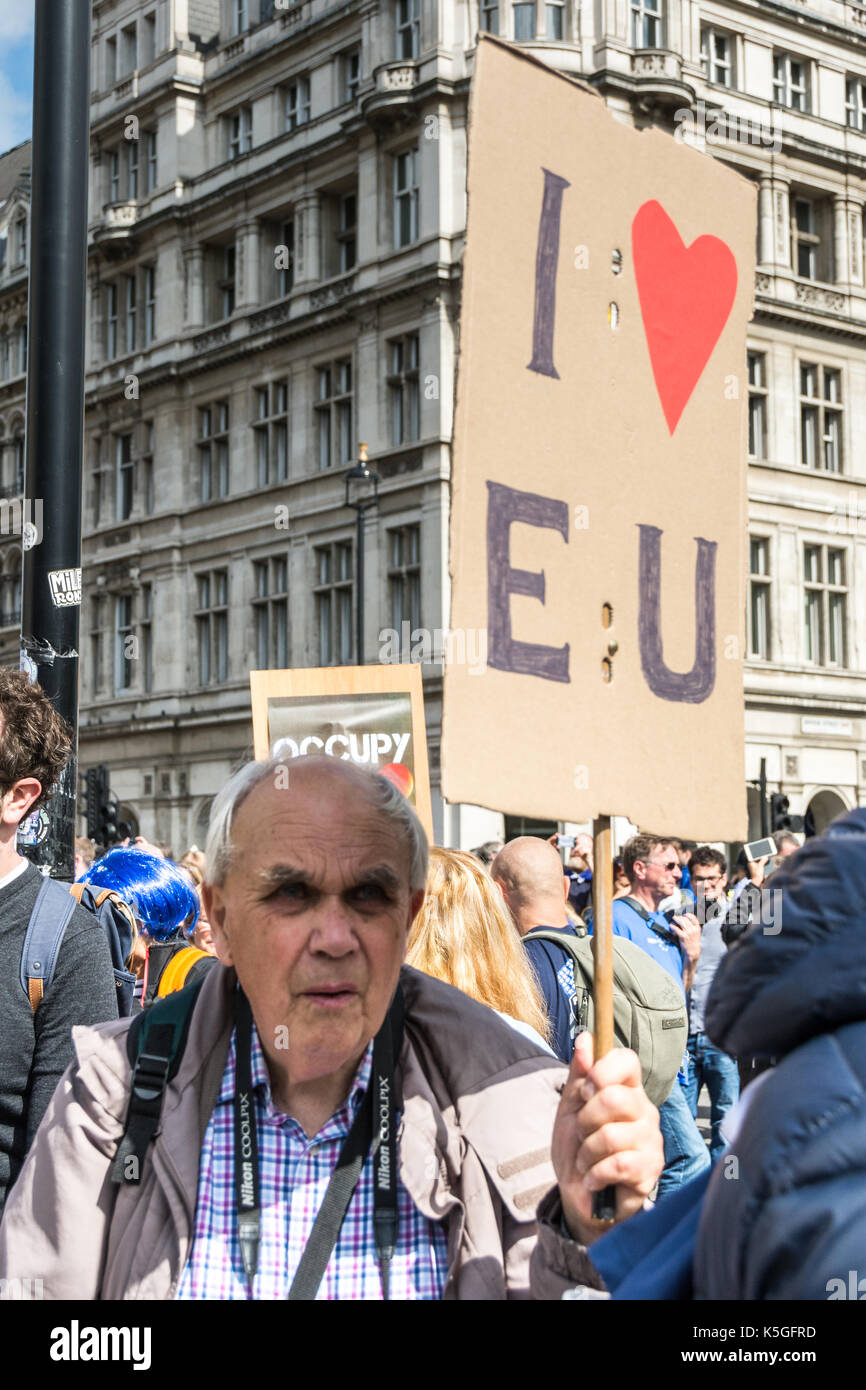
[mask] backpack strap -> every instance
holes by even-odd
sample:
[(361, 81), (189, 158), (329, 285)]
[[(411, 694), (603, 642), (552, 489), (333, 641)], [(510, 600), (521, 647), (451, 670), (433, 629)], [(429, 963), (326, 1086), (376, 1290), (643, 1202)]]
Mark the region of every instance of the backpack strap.
[(75, 899), (67, 890), (66, 886), (46, 876), (41, 885), (29, 920), (22, 951), (19, 978), (34, 1015), (51, 982), (65, 929), (76, 905)]
[(531, 940), (545, 940), (561, 946), (569, 955), (576, 959), (581, 958), (577, 947), (574, 943), (579, 940), (586, 940), (589, 934), (584, 927), (583, 931), (567, 932), (559, 932), (554, 929), (540, 928), (534, 928), (523, 936), (523, 942)]
[(628, 904), (657, 936), (669, 944), (680, 946), (679, 939), (673, 931), (661, 925), (653, 919), (645, 907), (630, 895), (626, 895), (620, 900)]
[(133, 1068), (128, 1106), (123, 1133), (116, 1152), (111, 1172), (111, 1182), (115, 1185), (137, 1185), (140, 1181), (147, 1150), (158, 1129), (165, 1091), (178, 1070), (183, 1056), (193, 1011), (200, 988), (200, 981), (188, 989), (177, 991), (154, 1003), (152, 1008), (135, 1016), (126, 1036), (127, 1053)]
[(644, 905), (630, 895), (626, 895), (620, 900), (626, 903), (640, 916), (642, 920), (652, 925), (650, 915)]
[(189, 975), (196, 964), (203, 959), (215, 959), (211, 954), (193, 946), (189, 946), (176, 953), (169, 961), (165, 967), (160, 978), (157, 991), (158, 997), (162, 998), (173, 992), (183, 989)]

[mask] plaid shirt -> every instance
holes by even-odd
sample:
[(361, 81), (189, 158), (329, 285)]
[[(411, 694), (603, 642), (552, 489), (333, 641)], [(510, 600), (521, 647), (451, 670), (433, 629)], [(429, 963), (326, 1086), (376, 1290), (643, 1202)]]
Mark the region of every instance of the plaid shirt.
[[(234, 1110), (236, 1045), (234, 1033), (219, 1094), (202, 1147), (193, 1242), (176, 1294), (177, 1299), (236, 1299), (285, 1300), (343, 1144), (369, 1084), (372, 1070), (373, 1043), (369, 1044), (354, 1079), (347, 1100), (311, 1140), (295, 1120), (273, 1107), (265, 1057), (253, 1026), (251, 1057), (259, 1152), (261, 1228), (258, 1269), (251, 1291), (243, 1267), (238, 1231), (234, 1177)], [(382, 1299), (382, 1290), (373, 1229), (373, 1155), (369, 1155), (318, 1291), (317, 1299)], [(433, 1300), (441, 1298), (446, 1276), (446, 1235), (441, 1225), (422, 1216), (398, 1177), (398, 1243), (390, 1268), (390, 1297), (396, 1300)]]

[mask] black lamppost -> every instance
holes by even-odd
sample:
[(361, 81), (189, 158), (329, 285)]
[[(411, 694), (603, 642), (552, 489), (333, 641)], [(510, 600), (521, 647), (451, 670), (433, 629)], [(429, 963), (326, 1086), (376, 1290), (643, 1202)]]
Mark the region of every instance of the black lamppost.
[(356, 665), (364, 664), (363, 620), (364, 616), (364, 518), (366, 511), (376, 506), (378, 502), (379, 475), (370, 468), (367, 457), (367, 443), (360, 443), (358, 447), (359, 456), (356, 463), (346, 476), (345, 483), (346, 487), (345, 500), (346, 506), (356, 510), (357, 602), (356, 635)]
[[(35, 13), (32, 171), (27, 382), (26, 479), (23, 528), (21, 664), (32, 680), (38, 681), (72, 730), (72, 755), (60, 779), (58, 790), (40, 816), (45, 818), (26, 852), (37, 866), (61, 879), (73, 879), (77, 761), (79, 615), (81, 600), (81, 506), (84, 424), (84, 369), (90, 97), (91, 6), (76, 0), (39, 0)], [(29, 504), (37, 506), (41, 536), (29, 516)]]

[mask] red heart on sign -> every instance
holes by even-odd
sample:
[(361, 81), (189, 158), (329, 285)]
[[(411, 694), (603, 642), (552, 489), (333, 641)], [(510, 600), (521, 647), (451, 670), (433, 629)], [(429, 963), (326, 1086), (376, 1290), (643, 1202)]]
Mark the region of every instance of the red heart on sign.
[(714, 235), (701, 235), (687, 248), (676, 227), (659, 202), (650, 199), (639, 208), (632, 222), (632, 250), (641, 311), (654, 378), (669, 431), (672, 435), (730, 314), (737, 287), (737, 263), (728, 245)]

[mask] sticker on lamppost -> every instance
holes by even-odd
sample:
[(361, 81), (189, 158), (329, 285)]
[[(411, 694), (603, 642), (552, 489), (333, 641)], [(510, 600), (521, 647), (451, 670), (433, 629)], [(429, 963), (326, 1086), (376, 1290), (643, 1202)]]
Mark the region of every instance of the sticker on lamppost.
[(79, 606), (81, 602), (81, 567), (48, 572), (51, 597), (55, 607), (62, 607)]

